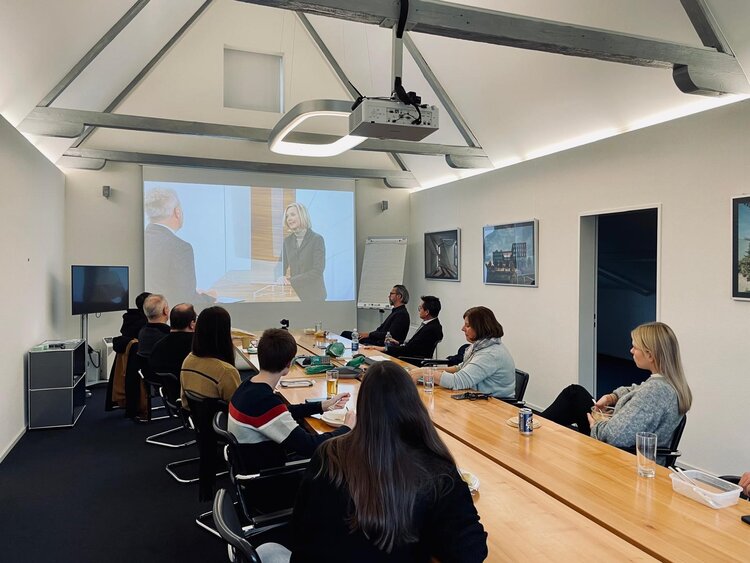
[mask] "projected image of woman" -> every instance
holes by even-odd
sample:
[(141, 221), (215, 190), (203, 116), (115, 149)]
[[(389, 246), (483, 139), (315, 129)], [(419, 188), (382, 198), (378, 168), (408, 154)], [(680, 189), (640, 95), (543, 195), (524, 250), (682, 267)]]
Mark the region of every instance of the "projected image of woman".
[(313, 231), (309, 214), (305, 206), (296, 202), (287, 206), (284, 213), (284, 224), (292, 232), (284, 239), (283, 248), (283, 282), (291, 284), (300, 300), (325, 300), (327, 295), (323, 276), (325, 267), (325, 242), (321, 235)]

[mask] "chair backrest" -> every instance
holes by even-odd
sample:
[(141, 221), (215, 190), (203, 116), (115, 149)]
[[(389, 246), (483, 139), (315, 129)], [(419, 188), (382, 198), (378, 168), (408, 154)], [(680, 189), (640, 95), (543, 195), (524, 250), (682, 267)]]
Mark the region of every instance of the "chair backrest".
[(225, 489), (218, 490), (214, 499), (213, 511), (213, 515), (216, 528), (220, 535), (232, 548), (237, 561), (240, 563), (261, 563), (261, 560), (253, 546), (243, 537), (243, 532), (238, 515), (230, 496)]
[(529, 379), (529, 375), (528, 373), (518, 369), (515, 369), (515, 401), (522, 401), (524, 398)]
[(184, 392), (187, 398), (190, 414), (196, 430), (199, 434), (203, 433), (215, 437), (216, 435), (213, 429), (213, 418), (217, 412), (228, 412), (228, 406), (226, 401), (216, 398), (204, 397), (186, 389)]
[(213, 496), (213, 486), (215, 482), (216, 470), (218, 461), (217, 456), (217, 447), (219, 443), (218, 435), (213, 431), (213, 419), (216, 413), (220, 411), (226, 412), (228, 408), (227, 403), (221, 399), (204, 397), (189, 390), (184, 390), (188, 402), (191, 420), (195, 429), (200, 458), (199, 465), (199, 500), (210, 500)]
[(310, 460), (303, 460), (288, 462), (284, 447), (272, 441), (267, 441), (251, 444), (240, 444), (234, 436), (227, 429), (227, 413), (217, 412), (213, 422), (214, 431), (227, 442), (227, 458), (230, 468), (230, 477), (235, 486), (240, 504), (246, 518), (251, 521), (255, 516), (293, 508), (299, 486)]
[(179, 416), (181, 408), (180, 393), (180, 384), (179, 379), (175, 374), (168, 372), (157, 372), (156, 374), (160, 381), (161, 381), (160, 392), (164, 400), (165, 406), (171, 416)]
[(678, 448), (686, 425), (687, 415), (683, 415), (674, 432), (669, 447), (671, 451), (676, 453), (673, 455), (667, 455), (665, 466), (670, 467), (674, 466), (677, 458), (680, 454)]

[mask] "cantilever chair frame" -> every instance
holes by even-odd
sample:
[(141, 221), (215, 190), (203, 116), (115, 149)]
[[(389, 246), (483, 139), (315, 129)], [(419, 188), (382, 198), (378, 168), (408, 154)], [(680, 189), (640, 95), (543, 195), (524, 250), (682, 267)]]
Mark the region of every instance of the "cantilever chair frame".
[(179, 381), (173, 373), (157, 372), (156, 376), (161, 380), (157, 388), (158, 392), (161, 397), (168, 416), (166, 418), (182, 419), (182, 423), (176, 427), (147, 437), (146, 442), (150, 444), (170, 448), (180, 448), (189, 446), (196, 443), (196, 439), (191, 439), (185, 442), (177, 443), (162, 441), (157, 439), (162, 437), (187, 430), (194, 431), (187, 422), (187, 419), (182, 417), (180, 410), (180, 401), (179, 396), (171, 398), (165, 388), (164, 382), (171, 378), (177, 379), (177, 389), (179, 389)]
[[(224, 455), (230, 469), (230, 479), (234, 486), (243, 517), (248, 522), (252, 524), (259, 515), (265, 515), (249, 506), (246, 492), (249, 485), (254, 482), (260, 482), (270, 480), (297, 477), (301, 478), (309, 465), (310, 459), (287, 461), (276, 460), (281, 465), (259, 468), (249, 468), (244, 465), (240, 450), (241, 446), (234, 435), (227, 431), (227, 413), (217, 412), (213, 421), (214, 431), (226, 440)], [(286, 513), (291, 514), (292, 507), (278, 509), (274, 508), (272, 514), (282, 515)]]
[[(139, 375), (145, 384), (147, 389), (148, 411), (149, 416), (148, 420), (141, 422), (151, 422), (169, 419), (170, 417), (169, 413), (163, 416), (156, 417), (152, 417), (151, 412), (162, 409), (166, 409), (166, 405), (151, 406), (151, 399), (157, 396), (163, 397), (161, 391), (162, 383), (152, 376), (157, 375), (150, 372), (150, 369), (142, 365), (138, 370)], [(142, 357), (138, 357), (141, 363), (149, 361)]]
[(242, 527), (236, 510), (236, 506), (232, 501), (226, 489), (221, 488), (216, 493), (213, 505), (213, 512), (218, 536), (227, 542), (229, 559), (238, 563), (262, 563), (256, 550), (249, 540), (258, 537), (262, 534), (275, 531), (287, 525), (289, 521), (289, 516), (261, 516), (250, 526)]

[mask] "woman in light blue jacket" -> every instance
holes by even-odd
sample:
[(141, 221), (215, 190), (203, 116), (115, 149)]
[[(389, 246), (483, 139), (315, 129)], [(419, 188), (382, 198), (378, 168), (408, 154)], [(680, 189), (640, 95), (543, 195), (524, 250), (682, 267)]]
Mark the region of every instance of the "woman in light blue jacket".
[[(469, 308), (464, 314), (464, 325), (462, 329), (470, 345), (465, 353), (463, 362), (457, 366), (447, 367), (442, 371), (437, 371), (434, 375), (435, 384), (448, 389), (471, 389), (500, 398), (515, 397), (515, 365), (512, 356), (501, 340), (504, 332), (502, 327), (491, 310), (482, 306)], [(415, 382), (424, 374), (427, 368), (420, 368), (409, 371)]]

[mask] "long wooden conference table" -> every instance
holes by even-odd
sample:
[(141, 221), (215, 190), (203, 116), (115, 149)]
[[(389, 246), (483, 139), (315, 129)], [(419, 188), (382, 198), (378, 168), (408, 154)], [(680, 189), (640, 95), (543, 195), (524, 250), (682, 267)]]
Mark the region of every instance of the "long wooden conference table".
[[(569, 559), (607, 560), (718, 561), (750, 561), (750, 526), (741, 522), (740, 515), (750, 514), (750, 502), (741, 500), (736, 506), (715, 510), (673, 492), (668, 469), (659, 467), (653, 479), (637, 477), (633, 455), (539, 417), (542, 424), (531, 436), (522, 436), (517, 429), (506, 424), (506, 420), (517, 417), (517, 408), (498, 400), (456, 401), (449, 396), (454, 392), (437, 388), (433, 393), (420, 393), (433, 421), (461, 468), (473, 473), (480, 479), (480, 491), (475, 501), (482, 522), (488, 532), (489, 556), (491, 561)], [(303, 378), (314, 382), (312, 387), (280, 388), (280, 393), (292, 404), (309, 398), (325, 397), (325, 375), (306, 375), (301, 368), (295, 368), (286, 379)], [(293, 332), (301, 351), (320, 353), (313, 336)], [(339, 380), (339, 391), (352, 393), (350, 407), (356, 404), (358, 380)], [(310, 418), (310, 426), (318, 431), (329, 431), (330, 427), (321, 420)], [(376, 351), (360, 349), (366, 355), (385, 355)], [(346, 357), (333, 363), (342, 364)]]

